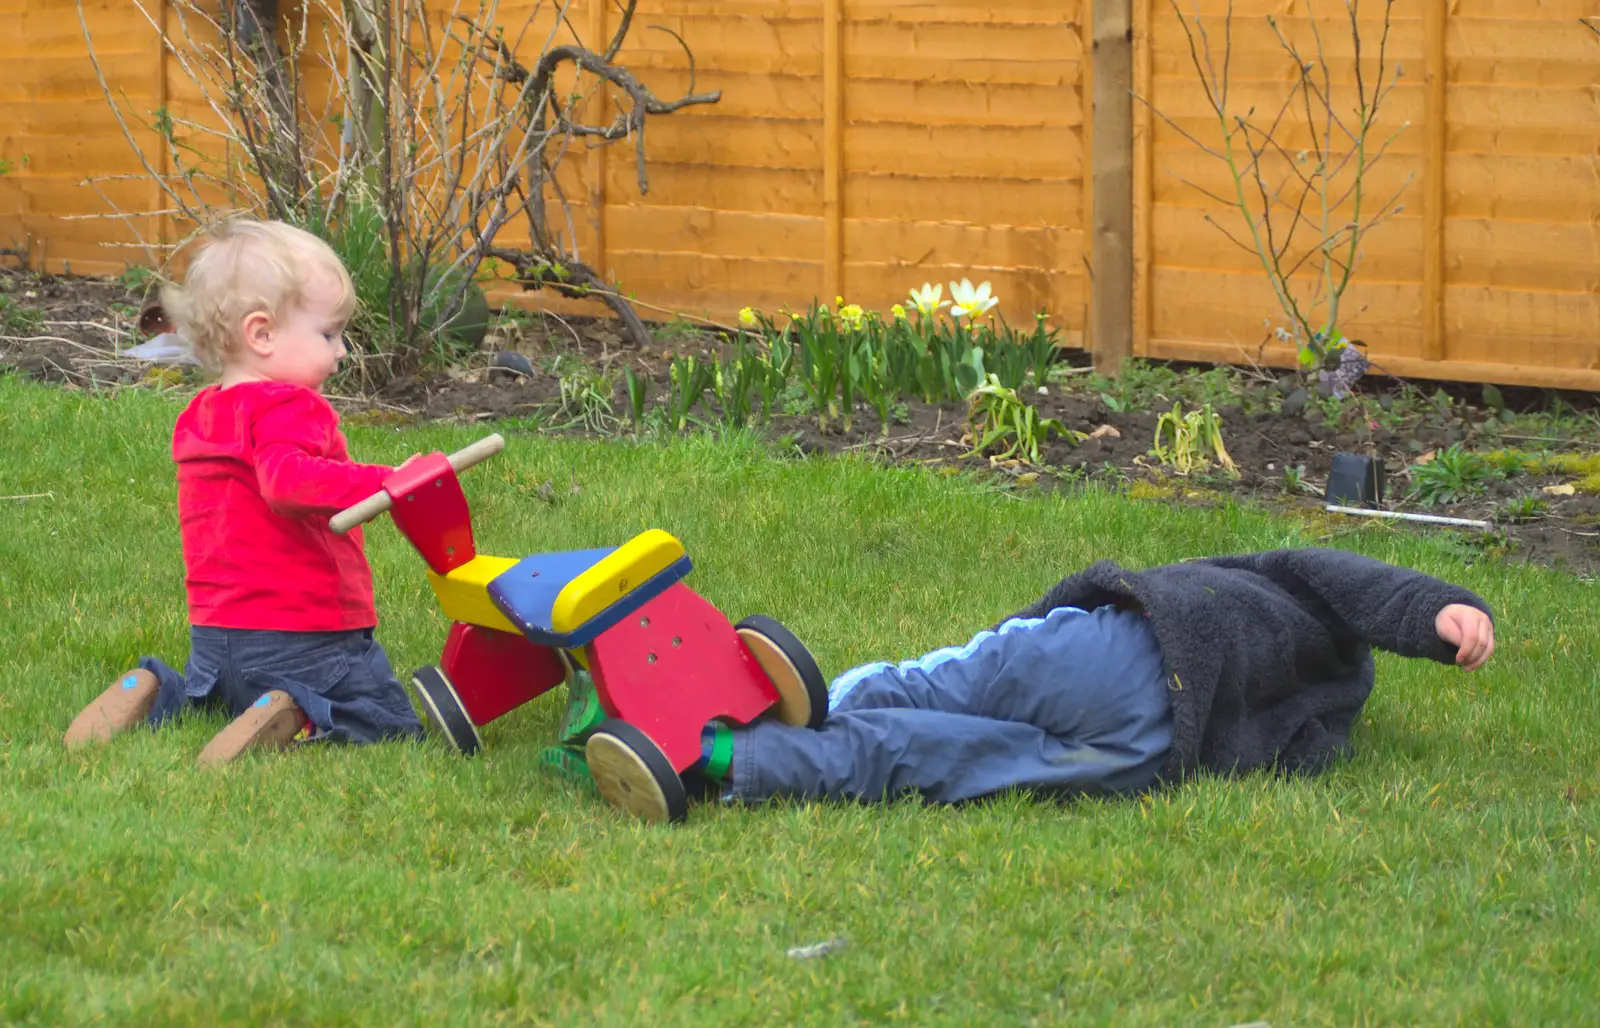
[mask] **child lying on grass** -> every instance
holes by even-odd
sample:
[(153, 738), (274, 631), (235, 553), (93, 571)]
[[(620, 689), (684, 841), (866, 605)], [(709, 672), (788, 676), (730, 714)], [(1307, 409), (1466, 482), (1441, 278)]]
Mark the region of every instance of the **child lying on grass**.
[(879, 801), (910, 793), (935, 803), (954, 803), (1014, 788), (1057, 793), (1130, 793), (1202, 771), (1237, 774), (1263, 769), (1317, 773), (1340, 753), (1374, 683), (1373, 647), (1477, 670), (1493, 651), (1494, 628), (1489, 606), (1475, 594), (1423, 574), (1343, 551), (1304, 549), (1210, 558), (1135, 572), (1104, 561), (1060, 582), (1037, 603), (965, 643), (898, 664), (872, 663), (844, 673), (830, 684), (830, 714), (819, 730), (789, 727), (767, 718), (746, 727), (707, 726), (699, 771), (719, 784), (725, 799), (754, 803), (776, 797)]
[(319, 390), (347, 353), (341, 335), (356, 303), (351, 278), (333, 250), (312, 235), (281, 223), (237, 220), (212, 231), (188, 269), (185, 288), (166, 297), (175, 320), (201, 361), (221, 378), (200, 391), (176, 421), (173, 443), (192, 650), (182, 676), (158, 659), (146, 658), (82, 710), (65, 734), (69, 747), (102, 740), (146, 721), (158, 725), (194, 705), (223, 707), (236, 717), (200, 754), (201, 764), (224, 763), (251, 747), (274, 747), (316, 737), (358, 742), (421, 734), (420, 722), (373, 632), (376, 620), (371, 578), (359, 529), (341, 536), (328, 529), (329, 516), (377, 491), (392, 467), (352, 462), (335, 413)]

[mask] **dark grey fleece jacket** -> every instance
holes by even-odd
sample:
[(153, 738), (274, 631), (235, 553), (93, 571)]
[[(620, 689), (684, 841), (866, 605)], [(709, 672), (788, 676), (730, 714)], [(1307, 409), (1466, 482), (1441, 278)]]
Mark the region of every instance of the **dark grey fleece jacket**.
[(1241, 773), (1269, 766), (1288, 771), (1319, 771), (1341, 751), (1375, 681), (1372, 648), (1454, 664), (1455, 649), (1438, 638), (1434, 620), (1444, 606), (1460, 603), (1493, 613), (1477, 594), (1418, 572), (1340, 550), (1299, 549), (1207, 558), (1132, 572), (1105, 560), (1063, 580), (1018, 616), (1037, 617), (1064, 605), (1090, 610), (1107, 605), (1142, 608), (1149, 616), (1164, 657), (1174, 716), (1174, 742), (1160, 776), (1169, 782), (1201, 769), (1221, 773)]

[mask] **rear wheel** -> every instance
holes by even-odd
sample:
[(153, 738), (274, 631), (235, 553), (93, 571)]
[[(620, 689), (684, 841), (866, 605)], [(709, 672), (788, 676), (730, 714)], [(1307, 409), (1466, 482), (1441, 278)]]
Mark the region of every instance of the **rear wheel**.
[(796, 636), (773, 618), (763, 615), (754, 615), (739, 622), (735, 630), (779, 692), (779, 700), (771, 712), (782, 723), (798, 727), (819, 728), (829, 711), (827, 684), (810, 652)]
[(482, 742), (476, 727), (467, 715), (464, 707), (448, 678), (438, 667), (422, 667), (413, 672), (412, 683), (421, 700), (424, 711), (434, 732), (443, 737), (464, 756), (471, 756), (482, 749)]

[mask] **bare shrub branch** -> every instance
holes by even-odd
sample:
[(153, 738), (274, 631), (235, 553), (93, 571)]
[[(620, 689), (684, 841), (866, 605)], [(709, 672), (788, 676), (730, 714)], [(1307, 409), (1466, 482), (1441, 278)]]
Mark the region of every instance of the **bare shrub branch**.
[[(1187, 14), (1176, 0), (1167, 0), (1187, 39), (1190, 60), (1216, 127), (1216, 140), (1203, 139), (1141, 97), (1136, 98), (1189, 142), (1226, 167), (1231, 197), (1179, 175), (1180, 179), (1213, 203), (1231, 210), (1244, 225), (1244, 239), (1208, 213), (1204, 218), (1230, 241), (1255, 256), (1270, 284), (1306, 373), (1320, 372), (1344, 359), (1343, 300), (1358, 267), (1363, 241), (1370, 230), (1401, 211), (1398, 203), (1412, 176), (1374, 211), (1370, 203), (1371, 173), (1405, 125), (1374, 145), (1383, 108), (1402, 74), (1398, 62), (1391, 67), (1389, 46), (1394, 0), (1381, 0), (1382, 24), (1375, 55), (1365, 44), (1358, 0), (1339, 0), (1351, 38), (1354, 61), (1353, 100), (1337, 97), (1326, 46), (1313, 2), (1305, 5), (1311, 50), (1293, 40), (1275, 16), (1266, 17), (1280, 49), (1295, 69), (1288, 90), (1270, 121), (1259, 117), (1254, 106), (1240, 112), (1230, 102), (1234, 8), (1230, 0), (1224, 15), (1220, 60), (1213, 52), (1212, 34), (1196, 3)], [(1283, 141), (1290, 127), (1309, 131), (1309, 145), (1295, 151)], [(1267, 166), (1281, 161), (1287, 170), (1277, 175)]]
[[(147, 0), (132, 0), (190, 87), (185, 110), (134, 111), (101, 67), (81, 0), (78, 19), (103, 93), (144, 173), (160, 190), (159, 210), (113, 213), (138, 234), (133, 218), (168, 217), (187, 238), (220, 219), (243, 213), (289, 221), (325, 237), (340, 251), (357, 282), (367, 367), (397, 372), (433, 352), (447, 351), (464, 311), (482, 304), (480, 280), (503, 261), (524, 289), (554, 288), (562, 295), (599, 299), (620, 315), (631, 338), (642, 343), (649, 334), (620, 291), (580, 258), (570, 203), (556, 176), (579, 139), (592, 146), (632, 140), (640, 190), (648, 190), (644, 141), (647, 118), (719, 101), (719, 92), (695, 93), (693, 56), (686, 44), (691, 84), (684, 96), (663, 101), (616, 59), (634, 22), (637, 0), (620, 2), (621, 17), (610, 39), (585, 48), (568, 17), (571, 0), (541, 0), (517, 7), (513, 32), (501, 24), (501, 0), (456, 0), (443, 19), (427, 0), (308, 0), (281, 7), (276, 0), (168, 0), (165, 24)], [(597, 90), (610, 88), (627, 102), (610, 124), (591, 124), (578, 115)], [(180, 247), (138, 238), (154, 263), (163, 266)], [(528, 225), (526, 248), (499, 240), (519, 220)]]

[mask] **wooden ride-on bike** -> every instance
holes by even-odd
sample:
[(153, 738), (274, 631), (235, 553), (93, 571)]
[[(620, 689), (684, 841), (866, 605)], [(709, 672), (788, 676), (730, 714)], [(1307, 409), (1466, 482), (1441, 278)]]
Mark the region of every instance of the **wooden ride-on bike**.
[(419, 668), (411, 679), (433, 728), (465, 755), (483, 748), (478, 728), (573, 678), (577, 668), (588, 670), (606, 718), (588, 736), (583, 751), (596, 786), (609, 802), (651, 821), (683, 821), (687, 814), (687, 792), (681, 775), (702, 756), (701, 729), (714, 718), (742, 725), (768, 713), (789, 725), (817, 727), (827, 714), (827, 687), (812, 656), (796, 637), (768, 616), (750, 616), (736, 625), (681, 581), (692, 568), (682, 544), (664, 530), (648, 529), (618, 547), (534, 554), (517, 560), (477, 553), (468, 506), (457, 474), (504, 449), (504, 439), (495, 433), (449, 456), (436, 452), (419, 458), (385, 478), (381, 491), (329, 519), (334, 532), (346, 532), (386, 511), (427, 564), (427, 576), (441, 609), (452, 622), (438, 666)]

